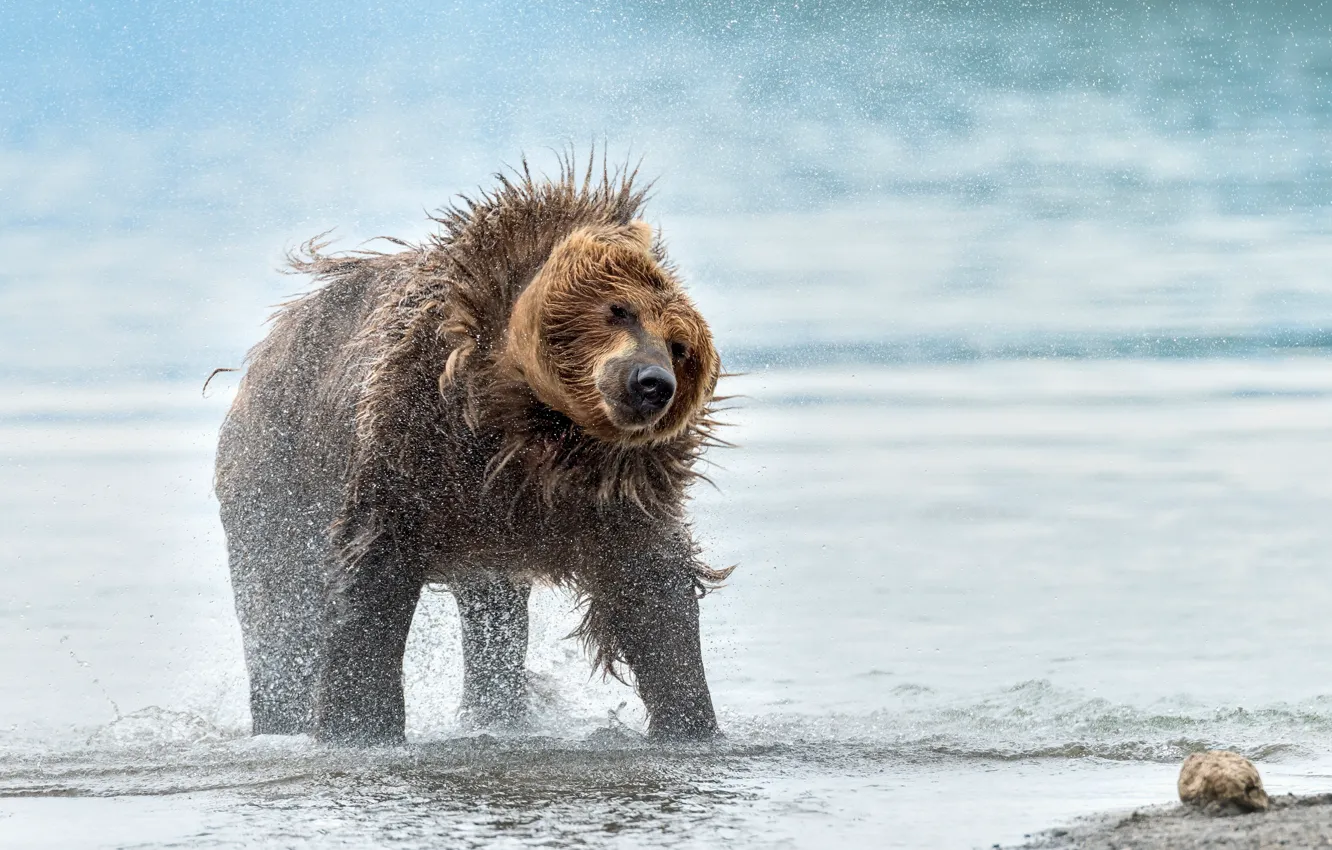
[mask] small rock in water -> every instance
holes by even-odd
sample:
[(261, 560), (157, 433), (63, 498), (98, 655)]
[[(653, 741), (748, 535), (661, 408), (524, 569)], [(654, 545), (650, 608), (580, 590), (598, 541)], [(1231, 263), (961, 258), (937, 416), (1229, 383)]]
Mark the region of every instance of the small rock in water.
[(1234, 752), (1216, 750), (1190, 754), (1183, 763), (1178, 782), (1179, 798), (1186, 803), (1201, 806), (1235, 807), (1244, 812), (1265, 811), (1269, 808), (1269, 800), (1256, 767), (1251, 761)]

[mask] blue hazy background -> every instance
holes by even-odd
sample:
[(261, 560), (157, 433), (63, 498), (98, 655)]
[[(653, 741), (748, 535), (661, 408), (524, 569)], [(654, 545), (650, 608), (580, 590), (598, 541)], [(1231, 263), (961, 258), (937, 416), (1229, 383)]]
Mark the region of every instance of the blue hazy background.
[(430, 229), (425, 215), (527, 153), (539, 167), (552, 168), (555, 148), (607, 146), (613, 159), (638, 158), (659, 182), (652, 210), (710, 315), (732, 366), (852, 359), (887, 361), (1051, 354), (1074, 356), (1260, 354), (1278, 346), (1325, 347), (1332, 310), (1331, 262), (1332, 15), (1324, 3), (799, 2), (774, 5), (718, 2), (194, 3), (113, 1), (3, 4), (0, 19), (0, 377), (27, 382), (191, 378), (239, 361), (271, 305), (304, 285), (277, 273), (284, 251), (329, 228), (347, 249), (379, 234), (419, 238)]

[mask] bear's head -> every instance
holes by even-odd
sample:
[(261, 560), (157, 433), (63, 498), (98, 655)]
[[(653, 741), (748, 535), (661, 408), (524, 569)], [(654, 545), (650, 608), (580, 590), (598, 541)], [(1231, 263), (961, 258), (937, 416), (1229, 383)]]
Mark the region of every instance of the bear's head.
[(505, 358), (543, 404), (563, 414), (596, 439), (626, 445), (648, 444), (676, 437), (695, 421), (712, 397), (719, 374), (719, 361), (708, 326), (668, 268), (663, 267), (653, 252), (651, 226), (638, 220), (623, 226), (584, 226), (560, 241), (515, 304), (507, 331)]

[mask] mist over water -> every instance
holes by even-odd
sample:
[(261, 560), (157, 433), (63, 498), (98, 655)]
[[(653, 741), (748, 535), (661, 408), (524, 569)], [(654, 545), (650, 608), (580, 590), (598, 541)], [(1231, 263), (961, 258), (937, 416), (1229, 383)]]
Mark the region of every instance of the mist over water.
[[(371, 12), (335, 4), (142, 4), (123, 8), (22, 4), (5, 12), (8, 49), (0, 60), (0, 218), (6, 259), (0, 294), (14, 332), (4, 335), (4, 372), (18, 377), (191, 375), (238, 360), (268, 306), (302, 285), (275, 273), (284, 250), (328, 229), (349, 249), (381, 234), (418, 239), (431, 228), (424, 215), (526, 155), (550, 169), (553, 149), (605, 145), (614, 161), (643, 158), (644, 173), (659, 180), (652, 212), (716, 324), (722, 343), (746, 368), (763, 360), (749, 349), (916, 342), (912, 357), (1089, 336), (1125, 340), (1321, 332), (1332, 315), (1327, 266), (1332, 53), (1327, 10), (1318, 4), (1090, 5), (982, 3), (797, 3), (760, 9), (728, 4), (496, 3), (406, 5)], [(97, 348), (98, 358), (57, 342), (74, 336)], [(57, 332), (40, 319), (56, 311), (64, 322)]]
[[(1320, 4), (793, 3), (762, 8), (730, 3), (408, 3), (369, 12), (343, 3), (11, 4), (0, 12), (0, 679), (0, 841), (25, 846), (364, 846), (514, 846), (541, 841), (609, 846), (989, 846), (1082, 813), (1171, 799), (1177, 760), (1198, 747), (1229, 746), (1257, 759), (1273, 792), (1325, 789), (1332, 757), (1332, 586), (1326, 581), (1332, 445), (1332, 15)], [(531, 738), (469, 738), (454, 720), (461, 676), (452, 596), (426, 593), (407, 654), (409, 747), (366, 754), (323, 750), (302, 740), (248, 739), (244, 673), (210, 475), (216, 430), (236, 383), (224, 374), (201, 399), (201, 382), (217, 366), (240, 366), (272, 306), (306, 285), (277, 271), (286, 250), (331, 227), (339, 248), (430, 233), (427, 214), (527, 156), (536, 170), (593, 147), (657, 180), (650, 212), (717, 336), (738, 395), (730, 439), (692, 509), (712, 562), (740, 565), (728, 587), (704, 601), (705, 655), (727, 740), (713, 750), (661, 750), (642, 743), (643, 709), (625, 686), (592, 677), (569, 633), (574, 601), (550, 591), (534, 599), (531, 665), (540, 724)]]

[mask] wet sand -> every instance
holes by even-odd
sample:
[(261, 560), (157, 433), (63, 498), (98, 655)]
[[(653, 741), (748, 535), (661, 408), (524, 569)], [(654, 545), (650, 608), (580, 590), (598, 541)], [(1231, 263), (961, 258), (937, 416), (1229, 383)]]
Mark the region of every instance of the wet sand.
[(1083, 850), (1177, 850), (1202, 847), (1251, 848), (1309, 848), (1332, 847), (1332, 793), (1306, 796), (1286, 795), (1272, 798), (1272, 806), (1268, 812), (1247, 814), (1208, 811), (1180, 804), (1137, 809), (1130, 812), (1085, 820), (1070, 828), (1054, 829), (1033, 836), (1022, 848), (1049, 850), (1072, 848)]

